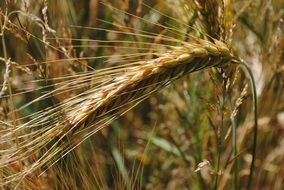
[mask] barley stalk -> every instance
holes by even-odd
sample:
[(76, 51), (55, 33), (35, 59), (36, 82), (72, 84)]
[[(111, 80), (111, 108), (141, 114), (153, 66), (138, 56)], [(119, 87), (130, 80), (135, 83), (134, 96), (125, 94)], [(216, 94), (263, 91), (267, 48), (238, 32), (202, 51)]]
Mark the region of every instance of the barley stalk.
[[(5, 155), (0, 163), (3, 168), (11, 164), (15, 164), (20, 160), (25, 160), (30, 154), (35, 152), (44, 151), (43, 155), (33, 163), (27, 165), (25, 171), (20, 171), (16, 174), (8, 177), (3, 181), (9, 182), (20, 178), (34, 171), (38, 168), (47, 164), (51, 164), (55, 162), (58, 155), (62, 156), (66, 154), (88, 137), (107, 125), (113, 120), (121, 115), (144, 99), (148, 97), (153, 93), (166, 86), (173, 81), (189, 73), (200, 70), (212, 67), (220, 67), (229, 63), (234, 58), (229, 49), (223, 42), (216, 40), (213, 42), (199, 39), (194, 42), (188, 43), (184, 42), (182, 46), (178, 47), (174, 47), (169, 51), (165, 53), (157, 54), (157, 58), (133, 63), (118, 75), (102, 85), (94, 88), (88, 94), (73, 98), (67, 100), (53, 108), (37, 115), (30, 121), (18, 126), (16, 130), (8, 130), (4, 133), (2, 142), (8, 142), (12, 135), (28, 127), (34, 129), (40, 126), (45, 125), (49, 126), (34, 131), (29, 134), (28, 140), (25, 135), (18, 137), (21, 141), (18, 148), (12, 147), (1, 152)], [(52, 145), (48, 150), (44, 150), (47, 144), (53, 141)]]
[[(116, 23), (103, 22), (122, 29), (122, 31), (98, 28), (93, 29), (106, 32), (127, 35), (138, 40), (117, 41), (121, 43), (132, 43), (137, 45), (137, 49), (149, 52), (145, 53), (125, 54), (131, 58), (138, 56), (149, 56), (143, 59), (138, 58), (128, 63), (111, 67), (73, 76), (67, 79), (63, 77), (61, 82), (55, 82), (56, 88), (31, 101), (18, 109), (18, 113), (33, 104), (55, 96), (61, 93), (67, 93), (73, 89), (78, 89), (95, 84), (86, 90), (76, 95), (54, 104), (50, 107), (29, 115), (20, 117), (16, 120), (17, 124), (15, 130), (11, 126), (10, 121), (4, 122), (0, 132), (1, 138), (0, 145), (5, 148), (0, 149), (0, 170), (6, 171), (0, 184), (6, 184), (23, 179), (36, 178), (37, 174), (45, 168), (52, 166), (59, 159), (67, 154), (86, 139), (106, 126), (155, 92), (165, 87), (179, 78), (190, 73), (212, 67), (221, 67), (230, 63), (234, 57), (226, 43), (208, 36), (218, 37), (219, 29), (211, 28), (207, 25), (205, 30), (198, 31), (206, 40), (194, 37), (187, 32), (180, 31), (174, 27), (166, 27), (161, 24), (154, 24), (140, 17), (116, 9), (114, 10), (134, 17), (142, 22), (161, 27), (169, 34), (142, 31), (136, 32), (132, 29)], [(46, 51), (50, 48), (62, 53), (68, 58), (60, 61), (72, 62), (90, 59), (93, 58), (71, 58), (64, 47), (56, 48), (49, 43), (46, 32), (54, 33), (46, 26), (40, 29), (48, 28), (43, 33), (43, 39), (36, 37), (26, 31), (25, 32), (43, 43)], [(214, 11), (211, 15), (209, 6), (208, 12), (203, 12), (205, 16), (209, 14), (211, 19), (217, 22), (218, 16)], [(163, 53), (154, 50), (157, 45), (169, 51)], [(116, 41), (101, 41), (108, 47), (115, 47), (112, 43)], [(47, 65), (60, 60), (48, 61), (42, 63)], [(14, 134), (17, 134), (18, 145), (16, 148)], [(162, 15), (173, 21), (180, 21), (166, 15)], [(18, 28), (8, 20), (9, 27)], [(44, 23), (47, 25), (47, 15), (44, 15)], [(125, 45), (117, 48), (130, 49)], [(166, 43), (160, 45), (159, 38)], [(18, 167), (18, 163), (23, 163), (24, 167)], [(139, 41), (138, 38), (143, 38), (147, 41)], [(177, 39), (171, 35), (177, 36), (183, 40)], [(41, 89), (48, 89), (48, 84)], [(181, 22), (182, 26), (189, 26)], [(157, 10), (150, 8), (160, 14)], [(61, 40), (56, 38), (57, 42)]]
[(183, 47), (178, 47), (174, 50), (159, 56), (159, 58), (153, 59), (146, 62), (140, 62), (138, 66), (127, 69), (124, 75), (115, 78), (111, 84), (103, 86), (103, 87), (93, 94), (89, 95), (83, 103), (77, 106), (76, 112), (69, 112), (67, 118), (71, 126), (87, 122), (87, 125), (91, 124), (98, 117), (115, 110), (119, 106), (138, 98), (143, 95), (153, 91), (173, 80), (177, 79), (186, 74), (206, 68), (222, 66), (228, 63), (233, 59), (228, 48), (220, 41), (216, 44), (206, 41), (200, 41), (200, 44), (187, 44)]

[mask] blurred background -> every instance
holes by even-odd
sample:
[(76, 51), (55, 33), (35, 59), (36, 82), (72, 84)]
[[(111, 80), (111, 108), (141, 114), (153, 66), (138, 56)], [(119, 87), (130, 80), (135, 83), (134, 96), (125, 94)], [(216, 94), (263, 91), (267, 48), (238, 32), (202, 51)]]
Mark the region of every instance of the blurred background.
[[(165, 35), (183, 41), (188, 41), (184, 33), (207, 40), (209, 36), (226, 40), (232, 50), (251, 66), (256, 81), (258, 101), (258, 121), (259, 125), (255, 171), (252, 183), (252, 189), (283, 189), (284, 181), (284, 47), (283, 28), (284, 0), (256, 0), (216, 1), (215, 7), (207, 8), (202, 0), (105, 0), (101, 2), (97, 0), (60, 0), (25, 0), (21, 1), (3, 0), (0, 3), (1, 36), (2, 40), (0, 47), (0, 83), (3, 88), (9, 72), (11, 92), (31, 91), (13, 99), (15, 110), (36, 98), (42, 85), (49, 85), (51, 89), (56, 89), (56, 83), (65, 80), (62, 76), (89, 72), (91, 68), (97, 69), (113, 66), (120, 63), (154, 58), (149, 52), (166, 52), (165, 45), (179, 45), (162, 39)], [(149, 98), (104, 129), (92, 136), (50, 168), (40, 177), (28, 176), (28, 183), (18, 186), (19, 189), (173, 189), (245, 189), (250, 169), (253, 133), (252, 97), (250, 83), (238, 65), (232, 64), (223, 68), (199, 71), (184, 77)], [(61, 93), (21, 111), (17, 115), (26, 116), (49, 106), (55, 101), (61, 101), (77, 93), (77, 89), (69, 93)], [(0, 117), (2, 121), (12, 118), (10, 100), (3, 98), (0, 103)], [(29, 83), (28, 80), (51, 79), (41, 83)], [(147, 38), (140, 36), (147, 31), (154, 38)], [(12, 189), (16, 184), (11, 184), (0, 189)], [(91, 82), (79, 91), (93, 87)], [(234, 147), (238, 150), (237, 158), (233, 155)], [(236, 126), (236, 134), (233, 134), (233, 122)], [(233, 146), (233, 137), (236, 137), (237, 144)], [(2, 89), (1, 96), (7, 91)], [(11, 62), (7, 64), (8, 57)], [(61, 77), (59, 81), (54, 80)]]

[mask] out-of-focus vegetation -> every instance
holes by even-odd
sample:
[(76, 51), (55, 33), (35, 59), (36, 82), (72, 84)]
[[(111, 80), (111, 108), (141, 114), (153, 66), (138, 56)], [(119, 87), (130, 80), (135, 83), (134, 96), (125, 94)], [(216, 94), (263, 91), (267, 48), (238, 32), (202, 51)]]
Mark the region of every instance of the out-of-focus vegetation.
[[(0, 12), (0, 70), (1, 96), (0, 109), (0, 135), (8, 128), (28, 121), (30, 115), (44, 109), (57, 102), (61, 102), (81, 91), (92, 88), (92, 80), (86, 85), (80, 82), (81, 88), (58, 93), (28, 107), (23, 107), (43, 93), (59, 88), (64, 81), (81, 73), (88, 73), (95, 69), (119, 65), (119, 63), (150, 59), (155, 57), (154, 52), (165, 51), (167, 46), (160, 46), (156, 44), (177, 45), (162, 38), (167, 36), (183, 41), (188, 41), (186, 34), (203, 39), (215, 38), (225, 40), (233, 52), (248, 63), (251, 67), (256, 81), (258, 101), (258, 136), (255, 169), (252, 182), (252, 189), (282, 189), (284, 185), (284, 38), (284, 0), (223, 0), (212, 3), (213, 7), (203, 6), (204, 0), (105, 0), (101, 2), (97, 0), (59, 0), (26, 0), (20, 1), (2, 0)], [(242, 189), (246, 188), (252, 158), (251, 151), (253, 147), (253, 132), (252, 97), (249, 81), (236, 63), (225, 67), (199, 71), (184, 77), (147, 99), (102, 130), (88, 138), (72, 151), (49, 167), (45, 165), (20, 180), (3, 185), (0, 189), (168, 189)], [(5, 182), (5, 177), (21, 171), (31, 159), (0, 168), (0, 184)], [(1, 155), (6, 149), (6, 137), (0, 137), (0, 160), (8, 159)], [(9, 145), (17, 146), (17, 141), (12, 139)], [(154, 37), (147, 39), (146, 34)], [(238, 156), (233, 156), (236, 149)], [(25, 117), (24, 121), (16, 119)], [(237, 144), (233, 144), (235, 137)], [(34, 155), (35, 159), (40, 155)]]

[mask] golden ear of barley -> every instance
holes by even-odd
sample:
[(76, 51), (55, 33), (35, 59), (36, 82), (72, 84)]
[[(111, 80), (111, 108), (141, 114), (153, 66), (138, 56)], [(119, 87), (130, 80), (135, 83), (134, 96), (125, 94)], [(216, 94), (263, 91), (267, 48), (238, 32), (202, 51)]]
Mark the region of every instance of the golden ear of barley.
[(215, 41), (215, 43), (200, 40), (199, 43), (193, 44), (186, 44), (182, 47), (177, 47), (173, 50), (163, 54), (159, 55), (159, 57), (145, 62), (138, 62), (139, 66), (127, 68), (124, 74), (113, 79), (111, 83), (102, 87), (92, 94), (87, 97), (85, 101), (78, 105), (74, 112), (67, 113), (68, 122), (71, 126), (78, 125), (85, 123), (86, 126), (90, 125), (99, 118), (111, 112), (114, 112), (126, 103), (135, 100), (144, 95), (155, 91), (161, 87), (178, 78), (191, 72), (197, 71), (205, 68), (222, 66), (228, 63), (233, 58), (229, 50), (221, 41)]
[(179, 47), (174, 47), (166, 53), (158, 54), (156, 58), (146, 61), (137, 62), (131, 66), (127, 67), (118, 75), (102, 85), (94, 88), (88, 94), (72, 99), (67, 100), (51, 110), (46, 110), (30, 121), (22, 125), (17, 126), (16, 130), (4, 132), (2, 142), (8, 142), (12, 137), (14, 133), (29, 127), (33, 128), (47, 124), (47, 126), (31, 132), (31, 134), (25, 134), (18, 137), (21, 141), (18, 147), (10, 146), (10, 149), (1, 150), (1, 155), (0, 165), (2, 169), (10, 165), (25, 160), (37, 152), (40, 158), (32, 159), (31, 163), (26, 163), (25, 169), (7, 177), (1, 183), (5, 184), (23, 177), (42, 166), (54, 163), (58, 157), (64, 156), (66, 154), (88, 137), (104, 127), (141, 101), (173, 81), (189, 73), (200, 70), (212, 67), (220, 67), (229, 63), (234, 58), (229, 49), (223, 42), (216, 40), (212, 42), (196, 39), (194, 43), (184, 43)]

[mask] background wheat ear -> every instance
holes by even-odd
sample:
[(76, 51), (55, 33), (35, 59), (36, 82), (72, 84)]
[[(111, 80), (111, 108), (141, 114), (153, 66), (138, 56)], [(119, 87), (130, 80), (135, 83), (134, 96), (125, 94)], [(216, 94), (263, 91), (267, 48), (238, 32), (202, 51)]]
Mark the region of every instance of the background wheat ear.
[[(283, 183), (281, 166), (283, 159), (281, 111), (283, 112), (283, 74), (282, 70), (283, 47), (282, 2), (260, 0), (244, 2), (240, 0), (235, 1), (169, 0), (154, 0), (120, 1), (114, 0), (96, 1), (47, 1), (24, 1), (22, 2), (0, 1), (0, 63), (0, 85), (0, 189), (144, 189), (209, 189), (270, 188), (281, 189)], [(251, 101), (248, 82), (237, 63), (243, 62), (241, 58), (245, 59), (253, 69), (249, 73), (255, 75), (257, 80), (253, 96), (258, 95), (260, 109), (259, 119), (253, 122), (261, 124), (258, 133), (258, 147), (266, 147), (263, 151), (257, 153), (255, 158), (257, 128), (252, 124), (250, 114), (251, 105), (256, 103)], [(254, 143), (251, 137), (254, 128)], [(254, 166), (255, 160), (259, 164)], [(276, 131), (266, 130), (272, 128)]]

